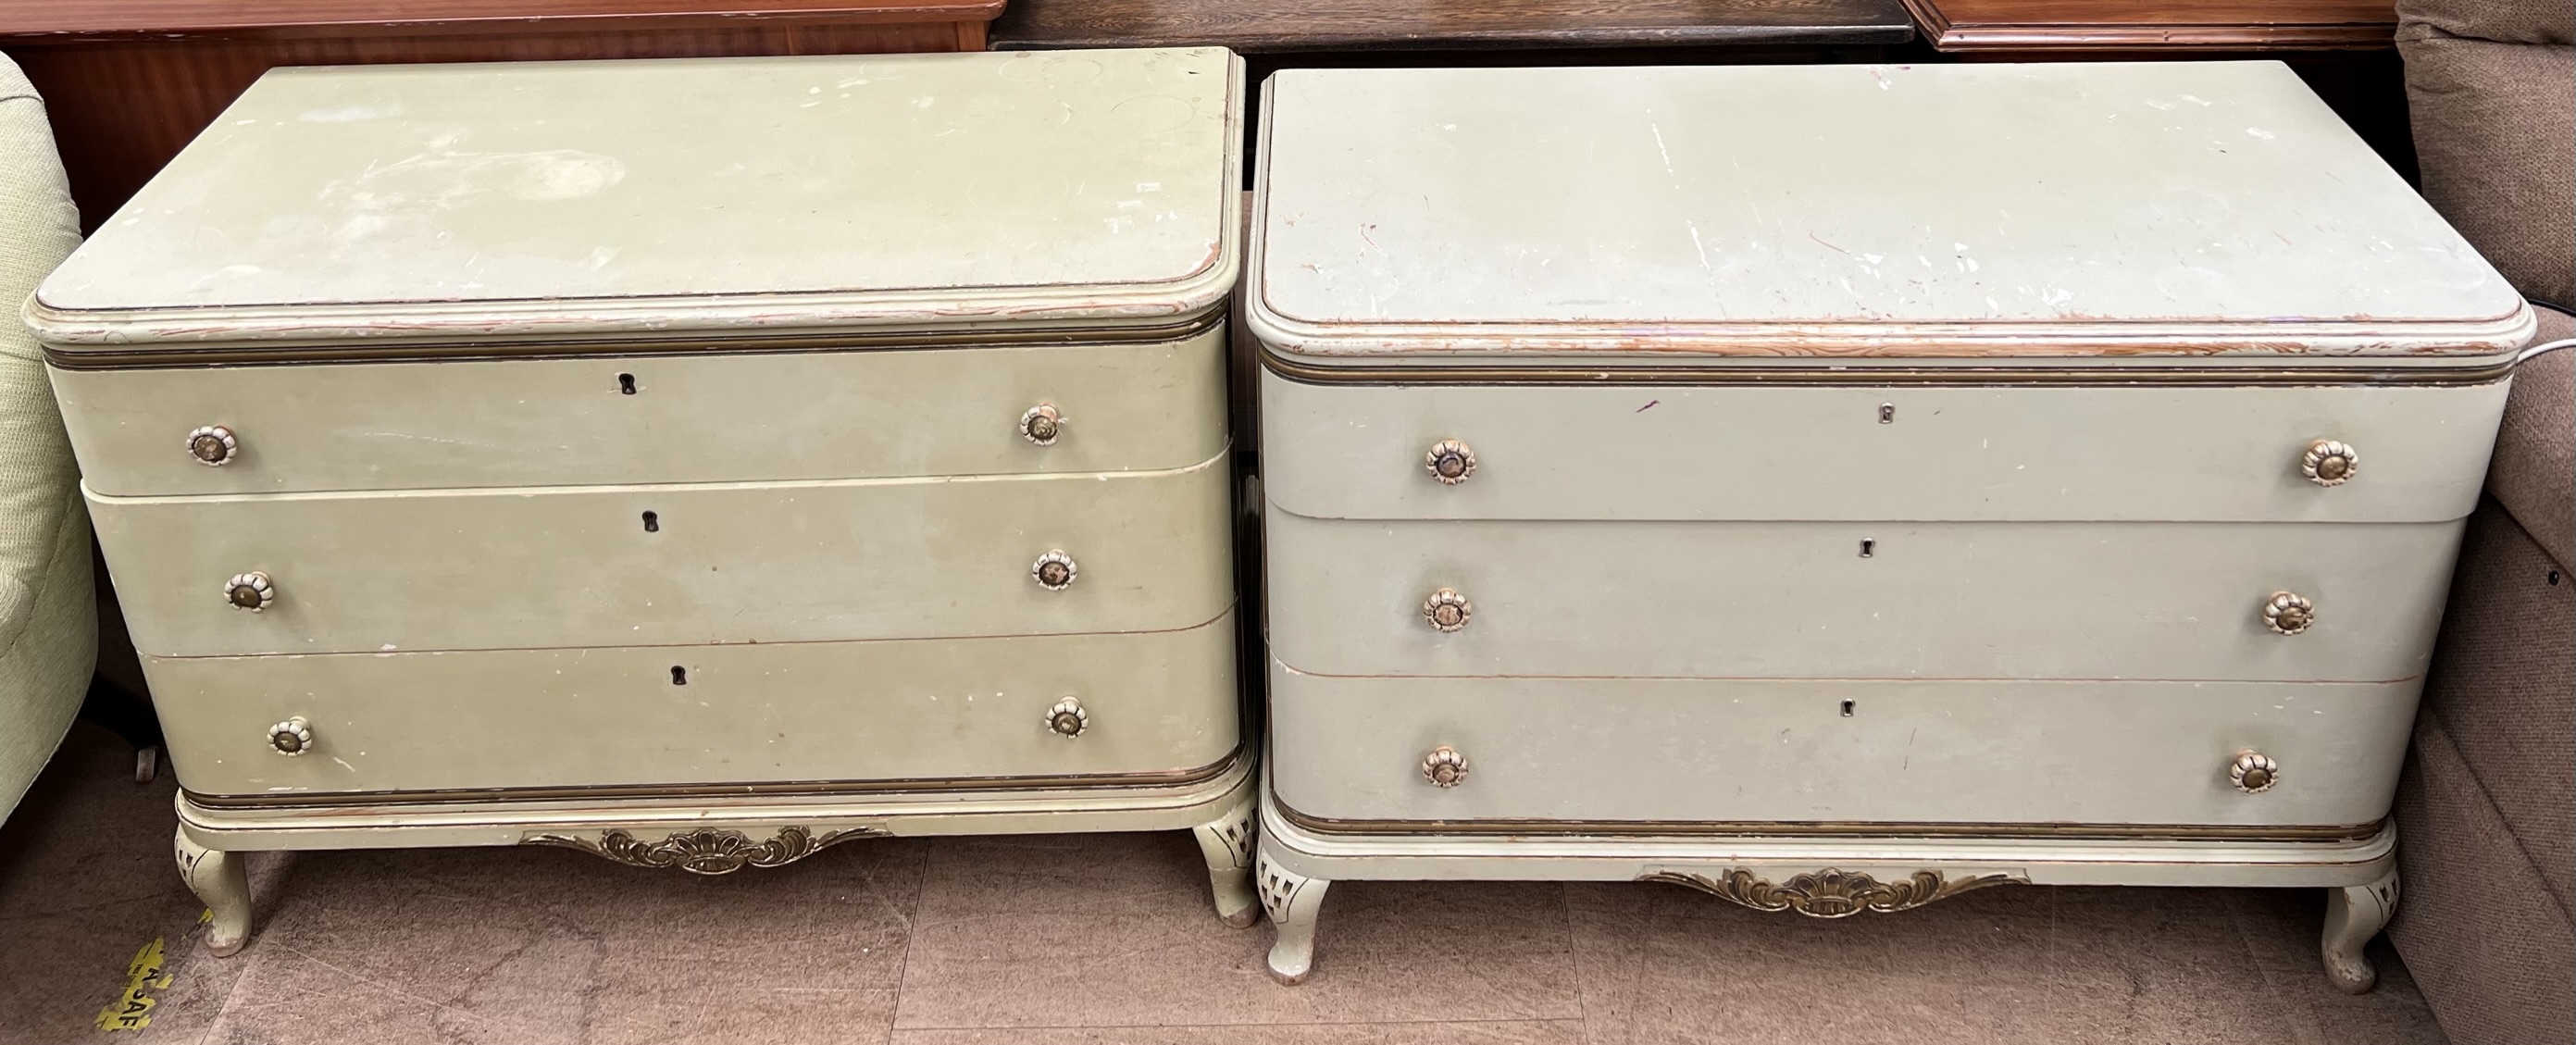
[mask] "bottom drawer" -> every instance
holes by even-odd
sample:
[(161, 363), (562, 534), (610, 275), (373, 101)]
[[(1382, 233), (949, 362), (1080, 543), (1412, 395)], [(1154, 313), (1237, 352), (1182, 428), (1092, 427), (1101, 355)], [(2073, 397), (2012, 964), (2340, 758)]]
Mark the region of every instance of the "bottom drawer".
[[(1270, 772), (1275, 799), (1290, 817), (1320, 829), (1363, 830), (1390, 821), (1553, 821), (1526, 830), (1633, 829), (1646, 820), (1728, 828), (1873, 831), (1872, 825), (2095, 825), (2133, 831), (2138, 825), (2193, 825), (2223, 828), (2334, 827), (2369, 824), (2386, 816), (2408, 738), (2421, 682), (2339, 683), (1369, 678), (1307, 676), (1272, 661)], [(2246, 748), (2277, 762), (2277, 782), (2259, 794), (2238, 789), (2228, 766)], [(1445, 745), (1465, 758), (1466, 776), (1452, 788), (1425, 779), (1426, 755)]]
[[(179, 781), (199, 796), (227, 797), (706, 785), (806, 785), (957, 781), (959, 786), (1085, 783), (1171, 781), (1217, 770), (1239, 743), (1232, 611), (1206, 624), (1168, 632), (963, 639), (581, 649), (149, 659), (146, 669)], [(304, 718), (311, 740), (300, 755), (284, 756), (272, 745), (271, 725)], [(1068, 696), (1080, 703), (1082, 730), (1069, 738), (1050, 729), (1050, 711)]]

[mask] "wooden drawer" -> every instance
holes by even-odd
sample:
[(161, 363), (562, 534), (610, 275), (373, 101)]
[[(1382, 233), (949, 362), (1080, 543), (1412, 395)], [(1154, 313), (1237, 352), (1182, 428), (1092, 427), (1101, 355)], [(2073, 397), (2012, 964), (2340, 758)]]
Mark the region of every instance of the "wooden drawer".
[[(96, 371), (55, 369), (52, 376), (87, 483), (98, 493), (119, 496), (832, 479), (1172, 469), (1206, 460), (1227, 443), (1222, 327), (1181, 340), (1142, 344), (607, 357), (468, 362), (294, 365)], [(235, 435), (236, 455), (218, 468), (201, 464), (188, 450), (192, 431), (221, 425)], [(1053, 445), (1035, 445), (1018, 430), (1023, 414), (1042, 402), (1055, 405), (1068, 421)]]
[[(1227, 613), (1204, 625), (1175, 631), (1091, 636), (231, 658), (151, 658), (145, 664), (181, 784), (200, 796), (274, 796), (356, 792), (917, 781), (990, 785), (1011, 778), (1184, 776), (1222, 763), (1239, 742), (1233, 616)], [(301, 756), (283, 757), (270, 746), (269, 727), (292, 717), (305, 718), (313, 743)], [(1049, 711), (1064, 697), (1077, 699), (1087, 720), (1080, 735), (1068, 738), (1049, 730)]]
[[(1378, 821), (1507, 821), (1761, 823), (1764, 835), (1796, 830), (1797, 825), (1870, 824), (2337, 826), (2368, 824), (2386, 815), (2408, 739), (2421, 680), (2372, 684), (1918, 681), (1790, 681), (1321, 678), (1274, 665), (1269, 772), (1278, 802), (1303, 819)], [(2259, 795), (2232, 785), (2228, 765), (2242, 749), (2254, 749), (2278, 763), (2278, 783)], [(1469, 773), (1456, 788), (1435, 788), (1421, 773), (1426, 754), (1445, 744), (1463, 755)]]
[[(2469, 514), (2481, 488), (2507, 385), (2380, 387), (1726, 387), (1396, 386), (1307, 384), (1263, 374), (1264, 477), (1273, 503), (1308, 517), (1371, 519), (1552, 519), (2310, 521), (2449, 521)], [(2356, 477), (2336, 487), (2317, 486), (2300, 471), (2305, 451), (2317, 440), (2341, 440), (2359, 452)], [(1475, 472), (1456, 486), (1437, 482), (1423, 465), (1433, 444), (1454, 438), (1473, 450)]]
[[(2381, 682), (2422, 674), (2440, 617), (2462, 524), (1646, 522), (1313, 520), (1273, 507), (1267, 512), (1269, 630), (1274, 654), (1298, 670), (1328, 675), (2251, 680)], [(2298, 635), (2275, 634), (2262, 618), (2263, 603), (2282, 590), (2311, 600), (2314, 624)], [(1445, 587), (1466, 598), (1470, 613), (1462, 629), (1441, 633), (1425, 617), (1426, 597)]]
[[(1146, 473), (230, 497), (90, 498), (90, 509), (138, 650), (160, 656), (792, 642), (1168, 630), (1203, 623), (1233, 602), (1228, 474), (1223, 454), (1180, 470)], [(255, 570), (267, 574), (277, 598), (263, 611), (249, 613), (226, 602), (227, 579)], [(1039, 556), (1060, 548), (1075, 560), (1075, 581), (1063, 590), (1045, 590), (1031, 576)]]

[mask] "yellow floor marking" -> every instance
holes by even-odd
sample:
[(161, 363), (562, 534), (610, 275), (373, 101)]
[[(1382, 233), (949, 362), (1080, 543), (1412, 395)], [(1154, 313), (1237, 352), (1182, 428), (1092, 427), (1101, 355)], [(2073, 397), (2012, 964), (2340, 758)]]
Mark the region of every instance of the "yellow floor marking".
[(164, 938), (155, 938), (139, 950), (127, 969), (127, 985), (119, 998), (101, 1011), (95, 1025), (103, 1031), (139, 1031), (150, 1024), (149, 1012), (159, 1001), (144, 994), (147, 988), (157, 990), (170, 988), (174, 976), (166, 968)]

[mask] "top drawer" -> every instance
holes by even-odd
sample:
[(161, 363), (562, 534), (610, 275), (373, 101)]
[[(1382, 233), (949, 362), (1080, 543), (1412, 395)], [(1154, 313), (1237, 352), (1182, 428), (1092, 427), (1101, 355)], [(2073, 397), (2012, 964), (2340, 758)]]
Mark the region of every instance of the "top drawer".
[[(1147, 343), (364, 364), (279, 365), (145, 370), (53, 370), (54, 385), (89, 489), (111, 497), (451, 488), (846, 479), (1173, 469), (1205, 461), (1227, 443), (1222, 325), (1181, 339)], [(193, 433), (216, 426), (232, 438), (221, 465), (209, 467), (192, 452)], [(1023, 432), (1023, 418), (1044, 403), (1063, 419), (1055, 440), (1042, 446)]]
[[(1304, 384), (1265, 371), (1262, 412), (1265, 488), (1273, 505), (1306, 517), (1369, 519), (2276, 521), (2434, 522), (2465, 517), (2481, 489), (2508, 383), (2465, 386), (2103, 387), (1894, 387), (1387, 385)], [(2322, 486), (2302, 471), (2311, 446), (2328, 439), (2350, 447), (2357, 466), (2346, 482)], [(1473, 464), (1461, 481), (1444, 483), (1425, 462), (1443, 441), (1456, 441)]]

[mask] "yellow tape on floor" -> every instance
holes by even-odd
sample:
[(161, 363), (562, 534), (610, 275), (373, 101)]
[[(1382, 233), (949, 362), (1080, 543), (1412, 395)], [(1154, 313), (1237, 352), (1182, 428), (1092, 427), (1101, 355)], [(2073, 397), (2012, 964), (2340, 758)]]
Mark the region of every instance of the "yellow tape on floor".
[(143, 1029), (150, 1024), (150, 1012), (159, 1002), (145, 993), (147, 989), (158, 990), (170, 988), (174, 976), (166, 970), (165, 939), (155, 938), (139, 950), (128, 967), (126, 987), (120, 996), (98, 1015), (95, 1026), (104, 1031), (134, 1031)]

